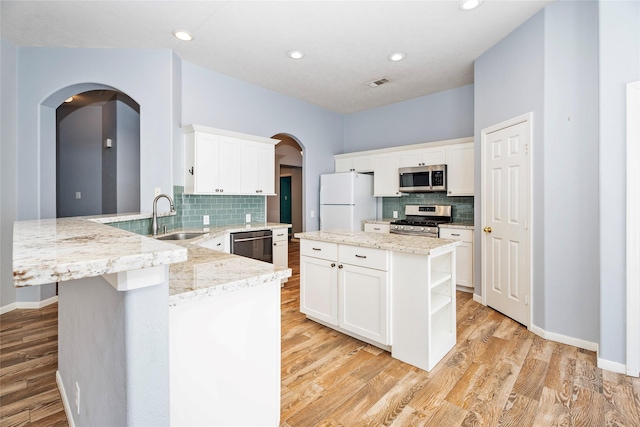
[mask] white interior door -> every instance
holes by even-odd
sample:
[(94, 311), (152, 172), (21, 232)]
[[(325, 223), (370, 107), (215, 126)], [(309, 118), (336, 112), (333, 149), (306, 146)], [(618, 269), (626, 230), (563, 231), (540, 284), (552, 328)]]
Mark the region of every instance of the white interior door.
[(530, 236), (529, 231), (530, 169), (529, 150), (530, 142), (530, 121), (526, 116), (517, 120), (482, 131), (483, 180), (482, 187), (482, 226), (484, 230), (482, 241), (483, 279), (483, 293), (487, 305), (510, 317), (528, 327), (530, 326), (529, 296), (530, 292)]

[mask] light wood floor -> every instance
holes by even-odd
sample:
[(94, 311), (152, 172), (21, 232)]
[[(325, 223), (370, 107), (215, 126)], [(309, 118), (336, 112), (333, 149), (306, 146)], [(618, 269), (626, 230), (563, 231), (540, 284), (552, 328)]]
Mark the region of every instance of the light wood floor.
[[(390, 354), (306, 319), (299, 311), (299, 243), (291, 242), (289, 260), (294, 273), (282, 291), (282, 388), (281, 427), (340, 426), (584, 426), (640, 426), (640, 379), (597, 369), (594, 353), (539, 338), (520, 325), (489, 308), (481, 306), (464, 293), (457, 293), (458, 344), (433, 371), (428, 373), (391, 358)], [(67, 426), (55, 381), (57, 362), (57, 303), (40, 310), (15, 310), (0, 316), (0, 426)]]

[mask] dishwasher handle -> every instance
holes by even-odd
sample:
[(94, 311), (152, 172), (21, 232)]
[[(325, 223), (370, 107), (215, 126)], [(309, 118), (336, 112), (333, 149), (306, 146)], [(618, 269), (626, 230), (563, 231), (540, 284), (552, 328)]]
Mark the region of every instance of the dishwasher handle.
[(258, 236), (260, 237), (255, 237), (239, 239), (235, 239), (232, 241), (237, 242), (242, 242), (259, 240), (270, 239), (273, 237), (271, 236)]

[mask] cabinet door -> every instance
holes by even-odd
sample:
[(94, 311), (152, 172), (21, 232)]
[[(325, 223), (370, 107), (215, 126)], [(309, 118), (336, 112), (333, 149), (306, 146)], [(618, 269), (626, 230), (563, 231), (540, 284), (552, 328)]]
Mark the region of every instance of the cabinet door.
[(444, 164), (446, 159), (444, 147), (433, 147), (429, 148), (426, 148), (410, 150), (400, 151), (401, 158), (400, 163), (400, 167), (410, 167), (430, 165)]
[(390, 345), (389, 341), (388, 276), (388, 272), (344, 264), (340, 264), (338, 285), (339, 291), (338, 305), (339, 313), (339, 326), (363, 337), (368, 338), (384, 345)]
[(218, 172), (217, 163), (218, 159), (219, 137), (214, 135), (199, 133), (195, 135), (195, 143), (193, 155), (193, 193), (209, 194), (214, 193), (218, 186)]
[(473, 245), (468, 242), (463, 242), (458, 246), (456, 248), (456, 281), (458, 285), (469, 287), (473, 287)]
[(336, 158), (335, 160), (334, 171), (337, 173), (344, 172), (348, 172), (354, 169), (353, 166), (353, 159), (354, 158), (351, 157), (347, 158)]
[[(273, 260), (273, 264), (280, 267), (288, 267), (288, 244), (287, 240), (275, 241), (273, 243), (273, 254), (272, 252)], [(285, 283), (289, 280), (286, 278), (281, 279), (281, 283)]]
[(464, 143), (446, 147), (447, 177), (448, 181), (447, 190), (447, 196), (474, 196), (474, 143)]
[(401, 195), (399, 188), (399, 175), (398, 170), (400, 162), (400, 157), (399, 153), (384, 153), (376, 156), (374, 162), (374, 196), (379, 197), (400, 197)]
[(373, 156), (368, 155), (364, 156), (357, 156), (353, 158), (353, 169), (357, 172), (363, 173), (370, 172), (374, 172), (374, 162)]
[(325, 322), (334, 326), (338, 326), (337, 305), (337, 269), (336, 262), (330, 260), (301, 256), (300, 261), (300, 311), (311, 317)]
[(230, 137), (220, 136), (219, 141), (218, 156), (215, 163), (209, 166), (218, 172), (218, 184), (216, 193), (231, 194), (239, 194), (240, 190), (240, 182), (238, 175), (240, 168), (240, 153), (241, 147), (240, 140)]
[(242, 171), (241, 178), (241, 193), (249, 195), (271, 195), (275, 194), (275, 168), (274, 164), (275, 160), (275, 150), (274, 145), (247, 140), (241, 142), (242, 147), (241, 152)]

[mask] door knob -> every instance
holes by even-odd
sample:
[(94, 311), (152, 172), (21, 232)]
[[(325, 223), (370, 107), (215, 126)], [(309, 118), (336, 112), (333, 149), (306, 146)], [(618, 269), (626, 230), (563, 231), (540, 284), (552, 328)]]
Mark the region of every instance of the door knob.
[(485, 232), (490, 233), (492, 232), (492, 228), (490, 227), (485, 227), (484, 230)]

